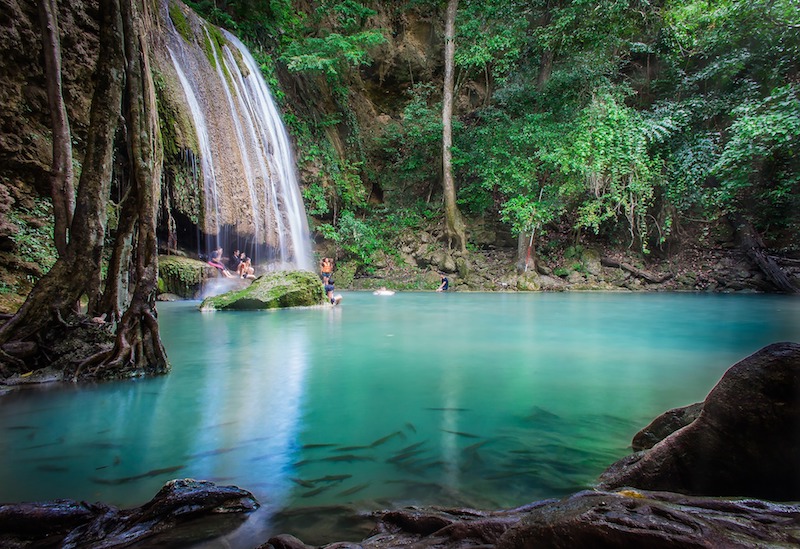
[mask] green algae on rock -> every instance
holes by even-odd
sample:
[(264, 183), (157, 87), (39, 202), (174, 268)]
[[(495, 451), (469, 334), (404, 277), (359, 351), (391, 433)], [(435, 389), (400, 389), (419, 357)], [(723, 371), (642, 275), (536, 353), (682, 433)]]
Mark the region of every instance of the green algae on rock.
[(158, 290), (160, 294), (167, 293), (175, 294), (183, 298), (191, 299), (199, 294), (204, 280), (214, 276), (216, 269), (210, 266), (205, 262), (175, 255), (167, 256), (161, 255), (159, 259), (159, 269)]
[(254, 310), (321, 305), (325, 302), (325, 296), (322, 284), (317, 276), (313, 273), (305, 271), (280, 271), (263, 275), (253, 281), (247, 288), (231, 291), (221, 295), (207, 298), (202, 302), (199, 308), (203, 311), (222, 310)]

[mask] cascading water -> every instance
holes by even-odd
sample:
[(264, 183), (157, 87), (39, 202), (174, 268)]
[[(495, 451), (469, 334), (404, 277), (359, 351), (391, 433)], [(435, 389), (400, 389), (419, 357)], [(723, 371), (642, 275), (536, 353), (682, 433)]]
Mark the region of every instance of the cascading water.
[(202, 180), (203, 214), (198, 223), (206, 237), (206, 251), (222, 246), (228, 254), (236, 247), (251, 256), (259, 269), (312, 269), (310, 238), (289, 138), (269, 89), (255, 60), (245, 46), (233, 35), (192, 16), (192, 26), (198, 28), (191, 42), (173, 27), (167, 38), (167, 51), (185, 99), (194, 130)]

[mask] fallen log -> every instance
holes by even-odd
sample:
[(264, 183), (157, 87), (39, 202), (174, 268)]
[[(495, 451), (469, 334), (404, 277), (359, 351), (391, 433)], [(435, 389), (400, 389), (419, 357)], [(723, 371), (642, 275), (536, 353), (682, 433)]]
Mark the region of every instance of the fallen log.
[(741, 215), (729, 215), (729, 221), (737, 236), (739, 245), (749, 258), (764, 274), (769, 281), (781, 292), (792, 294), (800, 293), (800, 289), (796, 287), (787, 274), (766, 251), (763, 240), (753, 225)]
[(618, 261), (609, 257), (601, 257), (601, 265), (608, 267), (619, 268), (628, 272), (639, 278), (643, 279), (650, 283), (659, 284), (664, 282), (673, 277), (672, 273), (668, 273), (658, 276), (643, 270), (641, 270), (627, 263)]

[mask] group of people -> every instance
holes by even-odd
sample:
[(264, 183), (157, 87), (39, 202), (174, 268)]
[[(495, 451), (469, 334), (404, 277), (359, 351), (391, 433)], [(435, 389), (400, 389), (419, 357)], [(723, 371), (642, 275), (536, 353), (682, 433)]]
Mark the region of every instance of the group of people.
[(212, 251), (207, 262), (210, 266), (217, 268), (224, 277), (229, 278), (234, 278), (255, 279), (254, 269), (251, 258), (247, 257), (244, 251), (235, 250), (232, 257), (228, 261), (227, 267), (223, 262), (226, 258), (223, 258), (223, 248), (219, 247)]

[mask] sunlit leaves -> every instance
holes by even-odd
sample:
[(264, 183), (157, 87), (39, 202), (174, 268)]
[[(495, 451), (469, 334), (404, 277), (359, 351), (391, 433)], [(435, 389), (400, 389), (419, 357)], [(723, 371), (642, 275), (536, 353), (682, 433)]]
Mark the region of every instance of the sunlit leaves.
[(290, 43), (285, 49), (282, 58), (286, 63), (289, 70), (296, 72), (310, 71), (323, 73), (330, 77), (335, 77), (348, 67), (355, 67), (365, 64), (370, 61), (368, 49), (381, 43), (385, 40), (382, 34), (377, 31), (371, 30), (348, 35), (332, 33), (322, 38), (311, 37)]

